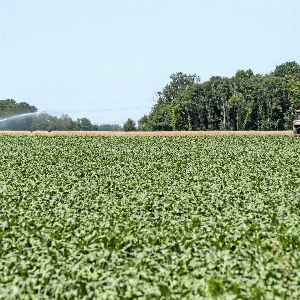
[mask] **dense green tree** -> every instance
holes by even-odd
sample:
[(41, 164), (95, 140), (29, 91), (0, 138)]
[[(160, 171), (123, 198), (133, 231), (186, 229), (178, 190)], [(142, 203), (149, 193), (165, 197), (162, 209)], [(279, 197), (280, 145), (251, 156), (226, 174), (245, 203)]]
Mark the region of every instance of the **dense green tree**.
[(244, 96), (240, 93), (236, 93), (231, 97), (229, 99), (227, 103), (226, 102), (226, 107), (228, 111), (228, 115), (231, 122), (229, 126), (230, 129), (239, 130), (244, 130), (245, 128), (246, 107), (246, 104)]
[(34, 106), (32, 106), (25, 102), (17, 103), (15, 100), (11, 99), (8, 99), (4, 100), (0, 100), (0, 118), (19, 115), (27, 113), (32, 113), (37, 111), (37, 108)]
[(165, 131), (172, 130), (172, 114), (171, 107), (172, 107), (171, 103), (168, 103), (160, 102), (156, 105), (155, 105), (153, 109), (148, 118), (150, 127), (152, 130), (159, 131)]
[(170, 77), (171, 80), (169, 84), (167, 84), (163, 90), (163, 91), (158, 93), (159, 98), (159, 102), (163, 102), (167, 103), (171, 102), (176, 99), (177, 95), (183, 90), (187, 89), (190, 85), (201, 82), (200, 81), (200, 79), (196, 74), (192, 75), (188, 75), (181, 72), (177, 72), (179, 73), (172, 74)]
[(92, 125), (91, 121), (87, 118), (79, 118), (75, 123), (75, 130), (82, 131), (88, 131), (92, 130)]
[(141, 131), (148, 131), (152, 129), (151, 126), (150, 122), (149, 124), (149, 120), (148, 116), (144, 115), (138, 122), (138, 130)]
[(166, 85), (162, 92), (157, 93), (158, 99), (157, 103), (153, 108), (151, 112), (148, 117), (147, 125), (143, 130), (157, 130), (162, 131), (167, 130), (174, 130), (174, 124), (176, 116), (176, 107), (175, 107), (178, 103), (178, 97), (182, 97), (185, 92), (190, 89), (190, 87), (200, 82), (200, 78), (196, 75), (188, 75), (180, 72), (170, 75), (170, 83)]
[(59, 130), (66, 131), (73, 130), (74, 126), (74, 123), (71, 117), (68, 116), (70, 115), (64, 114), (58, 119), (58, 124)]
[(133, 120), (129, 118), (124, 124), (123, 126), (123, 130), (126, 131), (136, 131), (136, 125), (134, 121)]
[(149, 115), (145, 116), (140, 120), (143, 125), (147, 119), (147, 126), (139, 126), (139, 130), (263, 130), (279, 130), (291, 128), (294, 108), (300, 108), (300, 65), (295, 62), (288, 62), (279, 66), (269, 74), (264, 75), (256, 74), (250, 69), (246, 70), (238, 70), (232, 78), (214, 76), (202, 84), (196, 75), (188, 75), (181, 73), (176, 73), (170, 76), (171, 81), (158, 95), (157, 101)]
[(272, 74), (273, 75), (277, 77), (295, 77), (299, 79), (300, 79), (300, 65), (294, 61), (292, 62), (287, 62), (283, 64), (277, 66)]

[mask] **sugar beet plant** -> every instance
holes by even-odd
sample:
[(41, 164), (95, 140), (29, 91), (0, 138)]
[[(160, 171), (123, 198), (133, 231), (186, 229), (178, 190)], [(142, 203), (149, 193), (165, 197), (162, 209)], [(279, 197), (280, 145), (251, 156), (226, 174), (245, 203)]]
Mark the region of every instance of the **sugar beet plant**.
[(300, 139), (288, 137), (208, 137), (204, 138), (178, 137), (129, 138), (121, 137), (71, 137), (67, 138), (25, 137), (1, 137), (0, 142), (0, 299), (249, 299), (300, 299), (300, 184), (299, 159)]

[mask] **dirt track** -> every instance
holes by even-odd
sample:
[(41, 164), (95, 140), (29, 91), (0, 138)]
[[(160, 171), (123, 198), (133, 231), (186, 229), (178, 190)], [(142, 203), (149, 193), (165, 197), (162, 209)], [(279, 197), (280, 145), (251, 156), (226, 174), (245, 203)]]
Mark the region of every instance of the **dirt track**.
[(148, 136), (293, 136), (293, 132), (290, 130), (285, 131), (167, 131), (145, 132), (121, 132), (99, 131), (54, 131), (50, 132), (44, 131), (37, 131), (33, 132), (25, 131), (0, 131), (0, 136), (141, 136), (139, 137)]

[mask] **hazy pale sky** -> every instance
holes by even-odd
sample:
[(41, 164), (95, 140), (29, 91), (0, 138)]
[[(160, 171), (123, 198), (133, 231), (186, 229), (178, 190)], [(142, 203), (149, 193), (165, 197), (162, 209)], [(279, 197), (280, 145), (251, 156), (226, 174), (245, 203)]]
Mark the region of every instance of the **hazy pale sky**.
[(19, 102), (26, 101), (51, 114), (59, 115), (67, 113), (74, 118), (87, 116), (95, 123), (122, 123), (129, 117), (136, 120), (149, 111), (154, 103), (155, 95), (169, 80), (169, 76), (174, 72), (197, 73), (203, 82), (213, 75), (231, 76), (239, 69), (252, 68), (255, 73), (268, 73), (277, 65), (287, 61), (300, 61), (300, 0), (17, 0), (0, 0), (0, 99), (12, 98)]

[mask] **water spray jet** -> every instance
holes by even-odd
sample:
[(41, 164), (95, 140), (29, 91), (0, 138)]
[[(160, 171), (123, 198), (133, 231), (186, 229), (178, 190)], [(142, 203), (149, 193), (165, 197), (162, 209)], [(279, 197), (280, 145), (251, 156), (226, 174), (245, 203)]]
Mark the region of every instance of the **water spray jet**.
[(4, 122), (13, 120), (18, 119), (20, 119), (30, 117), (32, 116), (47, 113), (45, 112), (33, 112), (31, 113), (26, 113), (18, 115), (7, 117), (3, 119), (0, 119), (0, 122)]

